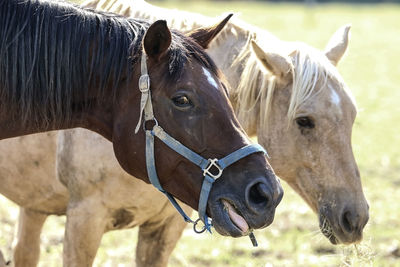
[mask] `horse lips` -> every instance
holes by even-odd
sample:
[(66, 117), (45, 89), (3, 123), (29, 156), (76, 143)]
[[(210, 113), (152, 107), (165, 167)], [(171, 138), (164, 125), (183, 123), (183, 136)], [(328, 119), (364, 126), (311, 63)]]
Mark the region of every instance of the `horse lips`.
[(232, 205), (225, 200), (222, 200), (222, 202), (225, 208), (227, 209), (228, 213), (229, 216), (232, 222), (244, 233), (248, 232), (249, 228), (248, 224), (247, 223), (244, 218), (237, 213)]

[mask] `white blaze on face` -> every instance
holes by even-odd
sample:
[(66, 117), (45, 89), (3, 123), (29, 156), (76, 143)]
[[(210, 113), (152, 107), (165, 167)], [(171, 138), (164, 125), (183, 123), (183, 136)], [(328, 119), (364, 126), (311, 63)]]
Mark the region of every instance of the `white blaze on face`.
[(341, 102), (340, 97), (335, 90), (331, 88), (331, 99), (332, 103), (333, 103), (337, 106), (339, 106), (340, 102)]
[(211, 74), (206, 68), (202, 67), (203, 71), (203, 72), (206, 76), (209, 83), (211, 85), (217, 89), (218, 89), (218, 85), (217, 83)]

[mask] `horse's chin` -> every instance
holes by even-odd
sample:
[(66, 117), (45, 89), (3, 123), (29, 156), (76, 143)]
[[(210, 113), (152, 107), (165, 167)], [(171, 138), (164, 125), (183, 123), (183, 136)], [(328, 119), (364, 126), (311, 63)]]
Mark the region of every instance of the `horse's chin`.
[(249, 234), (251, 229), (246, 221), (234, 207), (229, 201), (223, 199), (216, 202), (209, 206), (213, 225), (216, 231), (220, 234), (226, 236), (239, 237), (244, 236)]
[(348, 240), (343, 234), (340, 229), (335, 229), (332, 225), (330, 221), (323, 215), (320, 215), (320, 229), (322, 233), (333, 245), (344, 244), (346, 245), (356, 243), (360, 241), (358, 240)]
[(320, 214), (319, 217), (320, 230), (323, 235), (334, 245), (336, 245), (340, 243), (334, 232), (330, 222), (324, 215)]

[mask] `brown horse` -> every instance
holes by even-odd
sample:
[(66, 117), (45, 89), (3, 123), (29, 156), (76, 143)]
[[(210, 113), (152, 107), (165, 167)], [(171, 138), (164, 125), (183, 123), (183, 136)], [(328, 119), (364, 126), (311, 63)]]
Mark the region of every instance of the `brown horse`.
[[(112, 142), (115, 154), (120, 164), (128, 173), (148, 182), (144, 153), (144, 131), (134, 134), (134, 129), (139, 117), (140, 92), (137, 83), (140, 73), (142, 53), (146, 53), (155, 115), (166, 132), (205, 158), (219, 158), (251, 143), (235, 117), (218, 71), (211, 59), (206, 55), (200, 46), (208, 44), (221, 26), (198, 32), (190, 38), (169, 30), (164, 21), (158, 21), (151, 25), (142, 21), (130, 20), (116, 16), (82, 9), (71, 5), (37, 1), (6, 0), (0, 3), (0, 90), (1, 98), (0, 113), (1, 139), (56, 129), (82, 127), (97, 132)], [(221, 200), (226, 199), (236, 208), (235, 213), (247, 222), (249, 229), (265, 227), (272, 222), (275, 208), (282, 196), (282, 191), (264, 155), (256, 152), (228, 167), (212, 188), (208, 201), (208, 212), (217, 231), (225, 235), (236, 236), (246, 234), (234, 224), (225, 211)], [(159, 179), (164, 189), (193, 208), (197, 208), (203, 178), (201, 170), (180, 155), (156, 141), (155, 155)]]

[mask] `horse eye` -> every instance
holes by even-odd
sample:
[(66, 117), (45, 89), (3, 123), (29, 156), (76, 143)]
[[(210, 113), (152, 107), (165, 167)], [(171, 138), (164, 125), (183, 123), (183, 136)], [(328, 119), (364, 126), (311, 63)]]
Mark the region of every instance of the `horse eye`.
[(302, 128), (306, 128), (311, 129), (315, 127), (315, 123), (314, 122), (311, 118), (307, 117), (300, 117), (296, 119), (296, 121), (297, 125), (301, 127)]
[(172, 99), (174, 103), (177, 107), (183, 107), (183, 108), (192, 106), (192, 103), (189, 98), (185, 95), (180, 95), (178, 96), (172, 98)]

